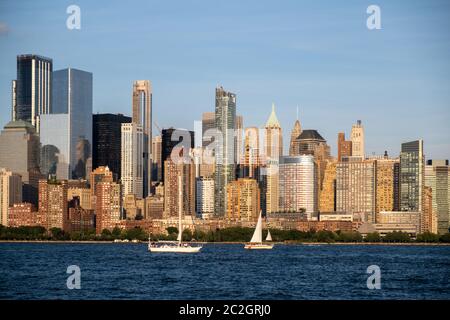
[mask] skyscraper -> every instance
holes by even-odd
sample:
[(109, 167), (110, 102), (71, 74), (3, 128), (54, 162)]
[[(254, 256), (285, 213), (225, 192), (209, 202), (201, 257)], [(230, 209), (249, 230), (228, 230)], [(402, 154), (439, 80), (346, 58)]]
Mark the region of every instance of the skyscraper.
[(280, 158), (279, 179), (279, 192), (280, 196), (279, 207), (280, 211), (285, 212), (305, 212), (309, 220), (317, 213), (318, 193), (316, 179), (316, 166), (312, 155), (302, 155), (300, 156), (285, 156)]
[(396, 174), (395, 168), (398, 163), (399, 165), (399, 159), (392, 159), (388, 158), (387, 154), (381, 159), (377, 159), (376, 174), (376, 212), (378, 213), (382, 211), (394, 211), (395, 207), (395, 199), (396, 195), (395, 190), (398, 189), (398, 178)]
[(49, 179), (44, 179), (39, 181), (39, 211), (44, 217), (45, 223), (44, 227), (48, 230), (52, 228), (58, 228), (62, 230), (67, 230), (68, 224), (68, 203), (67, 199), (68, 185), (66, 180), (57, 180), (54, 176)]
[[(195, 180), (195, 168), (193, 163), (176, 163), (169, 158), (164, 163), (165, 168), (164, 173), (165, 173), (164, 194), (164, 212), (165, 216), (177, 216), (179, 213), (179, 208), (182, 204), (182, 211), (184, 215), (195, 215), (195, 186), (196, 188)], [(180, 176), (181, 180), (182, 199), (183, 203), (179, 204), (179, 195), (180, 185), (179, 187)]]
[(122, 203), (121, 187), (120, 184), (109, 181), (110, 182), (100, 182), (96, 185), (95, 192), (95, 197), (96, 205), (95, 203), (96, 219), (96, 233), (99, 234), (105, 229), (111, 230), (119, 224), (122, 217), (121, 211)]
[(423, 188), (424, 184), (424, 173), (425, 159), (423, 151), (423, 140), (419, 140), (410, 142), (401, 144), (400, 165), (400, 211), (414, 211), (418, 212), (422, 210)]
[(149, 80), (138, 80), (133, 83), (133, 93), (132, 122), (142, 126), (143, 132), (143, 152), (140, 154), (143, 155), (143, 191), (145, 197), (151, 194), (151, 160), (152, 138), (152, 88)]
[(339, 133), (338, 134), (338, 140), (337, 144), (338, 150), (338, 161), (341, 161), (343, 157), (347, 157), (352, 156), (352, 141), (349, 141), (345, 140), (345, 133), (341, 132)]
[[(206, 132), (211, 129), (214, 129), (215, 127), (215, 112), (204, 112), (202, 115), (202, 137), (204, 137)], [(210, 141), (203, 141), (203, 138), (202, 141), (202, 146), (205, 147), (210, 144)]]
[(7, 226), (9, 225), (8, 220), (8, 209), (14, 205), (22, 202), (22, 181), (20, 175), (7, 170), (3, 168), (0, 168), (0, 225)]
[(264, 152), (266, 160), (267, 189), (266, 198), (266, 208), (267, 212), (278, 212), (279, 204), (279, 159), (283, 154), (282, 129), (275, 112), (275, 105), (272, 103), (272, 111), (265, 126), (265, 135)]
[(425, 186), (431, 187), (432, 199), (432, 209), (435, 213), (437, 217), (437, 231), (441, 234), (449, 232), (450, 222), (450, 168), (448, 160), (428, 160), (425, 169)]
[[(88, 162), (92, 155), (92, 122), (93, 94), (92, 73), (71, 68), (53, 71), (53, 80), (52, 111), (48, 114), (42, 114), (40, 117), (40, 135), (42, 147), (42, 163), (41, 170), (44, 175), (56, 174), (58, 179), (85, 179), (89, 173), (86, 170)], [(56, 167), (54, 171), (49, 170), (54, 167)], [(53, 163), (54, 159), (58, 162)]]
[(108, 166), (115, 176), (115, 180), (118, 181), (121, 177), (121, 127), (122, 123), (130, 123), (132, 118), (121, 114), (93, 114), (93, 130), (92, 167), (95, 169), (101, 166)]
[(121, 138), (122, 142), (121, 149), (121, 172), (122, 192), (123, 196), (131, 194), (139, 198), (144, 198), (143, 190), (144, 170), (143, 171), (144, 163), (143, 164), (144, 159), (141, 155), (143, 154), (143, 137), (144, 135), (142, 126), (135, 123), (124, 123), (121, 128), (122, 132)]
[(244, 150), (243, 139), (243, 117), (240, 115), (236, 115), (235, 124), (235, 163), (238, 164), (241, 159)]
[[(166, 160), (170, 159), (173, 151), (174, 151), (174, 156), (183, 157), (187, 157), (191, 152), (195, 145), (194, 135), (194, 131), (189, 131), (185, 129), (180, 129), (171, 128), (167, 129), (163, 129), (161, 134), (162, 134), (161, 150), (162, 172), (162, 180), (165, 181), (165, 168), (164, 164)], [(174, 150), (175, 146), (178, 149)]]
[(152, 146), (152, 181), (157, 182), (163, 181), (162, 180), (162, 138), (160, 135), (158, 136), (153, 137)]
[(337, 161), (329, 159), (326, 163), (324, 175), (324, 179), (322, 185), (322, 189), (320, 190), (319, 203), (319, 210), (321, 213), (328, 212), (332, 212), (336, 211), (336, 173)]
[(21, 120), (9, 122), (4, 128), (0, 135), (0, 168), (5, 168), (13, 172), (18, 174), (22, 177), (23, 189), (23, 201), (32, 203), (36, 206), (38, 202), (38, 183), (41, 176), (39, 169), (39, 137), (35, 132), (34, 127), (28, 122)]
[(358, 120), (357, 123), (352, 126), (351, 134), (352, 150), (352, 156), (365, 158), (365, 139), (364, 128), (362, 125), (361, 120)]
[(13, 110), (15, 108), (13, 119), (18, 120), (23, 120), (29, 122), (35, 127), (37, 132), (39, 132), (39, 115), (52, 112), (52, 59), (37, 55), (31, 54), (17, 55), (17, 68), (16, 91), (15, 95), (16, 101), (15, 106), (13, 103)]
[(294, 124), (294, 126), (291, 132), (290, 142), (289, 155), (290, 156), (298, 155), (295, 150), (295, 142), (302, 132), (300, 121), (297, 119)]
[(216, 159), (215, 184), (215, 214), (222, 217), (226, 214), (227, 198), (226, 187), (231, 181), (235, 180), (235, 143), (236, 113), (236, 94), (226, 91), (221, 87), (216, 88), (215, 105), (215, 122), (217, 130), (221, 133), (222, 141), (218, 143), (215, 155)]
[(238, 178), (240, 179), (230, 182), (227, 186), (227, 219), (237, 221), (256, 221), (260, 211), (260, 198), (259, 200), (260, 193), (258, 184), (255, 179), (243, 178)]
[(354, 214), (356, 213), (361, 215), (361, 218), (368, 222), (375, 223), (376, 197), (376, 160), (364, 160), (360, 157), (343, 158), (341, 162), (338, 162), (336, 172), (336, 211), (346, 212)]
[(212, 217), (214, 213), (214, 179), (210, 178), (202, 177), (196, 178), (196, 209), (197, 215), (205, 219)]

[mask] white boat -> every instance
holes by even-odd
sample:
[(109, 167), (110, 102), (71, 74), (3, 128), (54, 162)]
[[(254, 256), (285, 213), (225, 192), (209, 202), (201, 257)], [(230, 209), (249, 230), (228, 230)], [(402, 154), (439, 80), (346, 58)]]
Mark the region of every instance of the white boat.
[[(257, 250), (272, 249), (274, 245), (272, 244), (263, 243), (262, 240), (262, 217), (261, 212), (260, 212), (257, 224), (253, 235), (250, 241), (250, 243), (245, 244), (244, 248), (246, 249)], [(270, 232), (269, 230), (266, 239), (266, 241), (271, 241), (272, 239)]]
[[(194, 246), (190, 244), (182, 242), (182, 234), (183, 230), (182, 225), (182, 205), (179, 205), (179, 217), (178, 234), (177, 241), (163, 241), (151, 242), (149, 237), (148, 249), (150, 252), (161, 253), (196, 253), (203, 249), (201, 245)], [(180, 176), (178, 180), (179, 184), (179, 204), (182, 204), (181, 178)]]

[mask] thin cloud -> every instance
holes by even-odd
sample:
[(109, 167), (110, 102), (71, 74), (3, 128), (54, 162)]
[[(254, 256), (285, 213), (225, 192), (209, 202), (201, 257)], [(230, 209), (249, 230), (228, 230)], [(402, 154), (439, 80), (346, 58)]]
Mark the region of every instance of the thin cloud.
[(3, 22), (0, 22), (0, 35), (5, 35), (9, 32), (9, 28), (7, 24)]

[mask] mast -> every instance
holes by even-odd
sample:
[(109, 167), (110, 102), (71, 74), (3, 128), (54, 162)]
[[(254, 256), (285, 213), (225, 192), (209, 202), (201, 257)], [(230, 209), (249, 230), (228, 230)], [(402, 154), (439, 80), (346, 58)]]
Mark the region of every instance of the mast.
[(177, 240), (178, 240), (179, 245), (181, 245), (182, 237), (182, 231), (183, 233), (182, 226), (182, 221), (181, 223), (183, 206), (182, 199), (182, 178), (180, 175), (178, 178), (178, 194), (179, 192), (178, 199), (179, 213), (178, 236)]

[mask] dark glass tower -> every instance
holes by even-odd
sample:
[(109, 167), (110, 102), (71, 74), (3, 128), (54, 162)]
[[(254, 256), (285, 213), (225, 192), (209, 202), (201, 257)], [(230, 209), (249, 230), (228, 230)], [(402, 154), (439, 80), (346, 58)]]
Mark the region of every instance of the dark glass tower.
[(121, 175), (121, 123), (131, 123), (132, 118), (121, 114), (93, 114), (93, 132), (92, 165), (94, 169), (100, 166), (108, 166), (115, 176), (115, 180), (120, 179)]
[(18, 120), (23, 120), (31, 123), (39, 132), (39, 115), (50, 113), (51, 109), (52, 92), (51, 88), (52, 80), (52, 59), (33, 54), (17, 55), (17, 75), (16, 84), (15, 101), (16, 105), (13, 105), (13, 119)]
[[(162, 144), (161, 151), (162, 171), (161, 178), (164, 182), (164, 163), (170, 156), (175, 146), (182, 143), (183, 147), (188, 148), (194, 148), (195, 144), (194, 137), (194, 131), (189, 131), (185, 129), (178, 129), (171, 128), (167, 129), (162, 129)], [(184, 142), (183, 137), (190, 135), (190, 146), (188, 141)]]
[(400, 165), (400, 211), (422, 211), (423, 186), (424, 184), (424, 165), (423, 142), (421, 139), (416, 141), (409, 142), (401, 144)]

